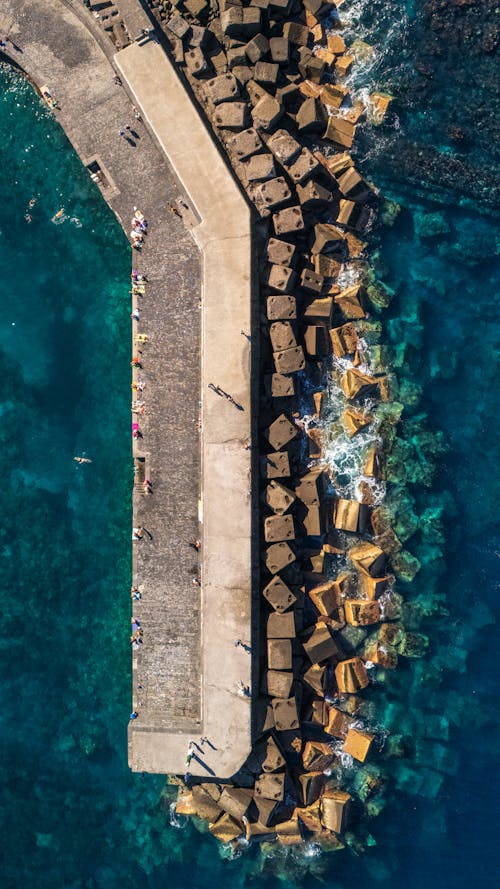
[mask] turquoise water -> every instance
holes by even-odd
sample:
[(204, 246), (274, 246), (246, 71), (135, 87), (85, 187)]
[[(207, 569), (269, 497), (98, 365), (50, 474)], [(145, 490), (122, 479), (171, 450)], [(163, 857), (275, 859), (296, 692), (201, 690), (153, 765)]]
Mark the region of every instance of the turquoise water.
[[(495, 821), (500, 743), (496, 710), (496, 629), (492, 622), (498, 594), (496, 375), (497, 326), (493, 307), (500, 277), (497, 255), (500, 232), (493, 216), (458, 204), (460, 188), (435, 191), (423, 175), (418, 183), (382, 181), (399, 138), (417, 145), (423, 124), (415, 103), (403, 99), (396, 107), (398, 125), (365, 134), (366, 170), (402, 208), (393, 225), (374, 234), (379, 276), (396, 294), (384, 319), (389, 339), (406, 347), (398, 352), (398, 371), (405, 410), (395, 474), (406, 486), (401, 523), (411, 530), (418, 515), (423, 528), (404, 544), (423, 564), (413, 583), (404, 585), (407, 622), (431, 639), (427, 658), (406, 660), (370, 696), (374, 720), (401, 737), (400, 758), (383, 757), (376, 765), (384, 781), (373, 807), (386, 807), (368, 826), (376, 844), (361, 858), (352, 851), (321, 857), (312, 850), (263, 856), (257, 847), (235, 861), (191, 824), (171, 825), (170, 802), (160, 777), (130, 775), (126, 762), (126, 732), (130, 703), (130, 662), (128, 642), (130, 568), (129, 295), (130, 252), (125, 238), (52, 118), (20, 77), (5, 69), (0, 75), (0, 162), (4, 177), (1, 212), (2, 324), (4, 515), (2, 530), (4, 577), (2, 659), (3, 683), (1, 777), (2, 882), (10, 889), (93, 889), (233, 887), (309, 886), (424, 889), (495, 886), (498, 851)], [(358, 6), (369, 39), (376, 43), (382, 28), (385, 48), (375, 71), (361, 68), (357, 87), (404, 79), (413, 64), (412, 45), (424, 47), (427, 31), (403, 17), (390, 35), (379, 3), (373, 3), (373, 25), (366, 4)], [(454, 146), (441, 143), (439, 99), (428, 98), (424, 141), (454, 158)], [(454, 83), (444, 92), (448, 106), (459, 105)], [(485, 170), (492, 160), (482, 139), (479, 162)], [(94, 462), (78, 467), (72, 457), (84, 451)], [(473, 136), (460, 150), (465, 163), (474, 148)], [(67, 219), (57, 226), (50, 219), (64, 205)], [(37, 197), (30, 224), (24, 218), (30, 197)], [(437, 76), (449, 83), (443, 56)], [(395, 4), (387, 2), (384, 15), (395, 18)]]

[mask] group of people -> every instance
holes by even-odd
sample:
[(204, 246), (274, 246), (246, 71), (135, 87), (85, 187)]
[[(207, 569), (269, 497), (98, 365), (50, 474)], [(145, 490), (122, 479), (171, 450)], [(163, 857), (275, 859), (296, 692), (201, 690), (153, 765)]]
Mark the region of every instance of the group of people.
[(142, 643), (143, 645), (143, 631), (141, 627), (140, 621), (136, 618), (132, 616), (131, 621), (132, 636), (130, 636), (130, 640), (133, 650), (137, 650)]
[(133, 248), (139, 250), (142, 248), (146, 234), (147, 234), (148, 224), (143, 213), (134, 206), (134, 215), (131, 221), (132, 229), (130, 233)]

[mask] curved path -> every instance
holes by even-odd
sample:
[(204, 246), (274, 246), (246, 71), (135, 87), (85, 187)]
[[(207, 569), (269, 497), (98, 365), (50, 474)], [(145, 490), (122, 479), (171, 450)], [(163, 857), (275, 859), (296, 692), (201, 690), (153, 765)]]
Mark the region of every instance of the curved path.
[[(140, 329), (150, 338), (143, 350), (142, 380), (147, 413), (140, 423), (144, 436), (134, 454), (146, 457), (146, 471), (154, 485), (154, 496), (144, 497), (141, 487), (134, 492), (134, 524), (146, 526), (154, 537), (134, 544), (134, 581), (145, 585), (136, 613), (144, 630), (144, 642), (134, 660), (134, 704), (140, 715), (129, 727), (129, 763), (134, 770), (183, 773), (188, 742), (206, 735), (212, 743), (190, 766), (191, 773), (226, 778), (238, 770), (250, 749), (250, 703), (237, 695), (238, 680), (250, 683), (250, 657), (234, 645), (235, 638), (249, 640), (251, 600), (251, 540), (250, 453), (243, 446), (251, 434), (249, 341), (239, 333), (251, 329), (251, 250), (249, 209), (161, 48), (154, 40), (128, 46), (116, 59), (136, 106), (140, 104), (147, 127), (134, 121), (130, 96), (114, 82), (110, 55), (95, 32), (95, 23), (70, 0), (0, 0), (0, 32), (11, 37), (6, 51), (40, 88), (45, 83), (61, 105), (56, 115), (85, 165), (97, 158), (110, 183), (102, 192), (127, 232), (134, 205), (142, 208), (151, 224), (144, 251), (134, 263), (152, 279), (141, 305)], [(200, 535), (198, 499), (201, 489), (204, 513), (202, 587), (192, 584), (198, 556), (188, 545)], [(203, 257), (184, 223), (165, 209), (180, 198), (192, 208), (188, 217)], [(206, 388), (212, 381), (231, 393), (244, 410), (239, 410)], [(117, 134), (127, 122), (140, 133), (134, 148)], [(165, 96), (150, 89), (152, 70), (162, 91), (168, 79), (175, 92)], [(193, 153), (183, 162), (181, 132), (186, 133)], [(200, 468), (200, 391), (202, 396), (202, 475)], [(164, 154), (181, 167), (182, 184)], [(169, 121), (174, 108), (176, 128)]]

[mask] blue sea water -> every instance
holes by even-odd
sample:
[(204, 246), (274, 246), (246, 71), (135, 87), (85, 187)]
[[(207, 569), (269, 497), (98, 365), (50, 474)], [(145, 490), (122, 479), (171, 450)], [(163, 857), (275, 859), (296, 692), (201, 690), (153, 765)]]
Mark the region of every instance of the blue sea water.
[[(132, 889), (301, 886), (465, 889), (497, 886), (499, 858), (496, 823), (500, 742), (496, 700), (497, 672), (495, 613), (498, 596), (497, 473), (497, 389), (498, 325), (494, 307), (500, 281), (498, 223), (486, 201), (460, 202), (461, 186), (444, 190), (427, 181), (385, 176), (398, 144), (430, 145), (454, 159), (455, 148), (442, 144), (439, 96), (430, 97), (425, 111), (404, 97), (396, 106), (397, 119), (378, 131), (366, 131), (362, 167), (401, 209), (391, 225), (373, 233), (377, 274), (396, 294), (383, 319), (387, 341), (406, 346), (396, 354), (404, 408), (395, 473), (405, 484), (403, 525), (418, 515), (421, 529), (404, 544), (423, 564), (413, 583), (404, 585), (408, 621), (430, 638), (426, 658), (407, 660), (375, 690), (376, 719), (404, 739), (404, 757), (385, 761), (384, 809), (368, 826), (375, 844), (361, 857), (351, 850), (319, 857), (315, 849), (264, 854), (257, 848), (234, 860), (208, 836), (172, 817), (162, 777), (130, 775), (126, 761), (126, 727), (130, 708), (129, 595), (130, 580), (129, 295), (130, 252), (125, 237), (52, 117), (20, 76), (4, 68), (0, 74), (0, 161), (3, 189), (0, 217), (2, 288), (1, 336), (4, 493), (3, 549), (1, 791), (2, 884), (11, 889)], [(354, 5), (356, 28), (380, 49), (376, 69), (360, 66), (355, 88), (404, 82), (419, 47), (424, 52), (426, 6), (415, 2), (397, 21), (396, 2)], [(439, 70), (447, 117), (459, 100), (442, 57)], [(474, 134), (460, 150), (464, 164), (474, 152)], [(482, 138), (478, 162), (486, 168), (492, 159)], [(78, 467), (72, 456), (85, 452), (93, 463)], [(67, 219), (57, 225), (50, 219), (63, 206)], [(31, 197), (37, 198), (30, 223), (24, 218)]]

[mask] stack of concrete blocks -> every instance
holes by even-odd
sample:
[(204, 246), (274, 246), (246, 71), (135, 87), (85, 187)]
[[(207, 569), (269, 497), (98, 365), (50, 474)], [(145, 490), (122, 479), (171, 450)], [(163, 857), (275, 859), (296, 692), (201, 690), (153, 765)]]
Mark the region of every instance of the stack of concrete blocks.
[[(358, 695), (370, 682), (365, 664), (369, 654), (382, 663), (383, 651), (397, 643), (383, 622), (379, 600), (392, 585), (386, 559), (401, 546), (379, 510), (371, 509), (369, 491), (361, 502), (333, 496), (320, 425), (326, 367), (340, 361), (344, 369), (339, 381), (347, 401), (342, 421), (347, 434), (354, 437), (373, 420), (366, 403), (390, 397), (389, 381), (364, 367), (362, 335), (370, 305), (363, 278), (341, 286), (338, 275), (352, 259), (360, 266), (365, 245), (360, 238), (374, 214), (377, 195), (359, 174), (349, 153), (365, 110), (359, 102), (352, 102), (344, 79), (354, 63), (338, 26), (343, 0), (220, 0), (220, 16), (206, 0), (182, 0), (160, 17), (174, 54), (254, 207), (260, 237), (262, 365), (260, 460), (263, 628), (267, 658), (260, 691), (265, 713), (261, 726), (262, 755), (252, 754), (255, 787), (241, 799), (225, 789), (213, 803), (203, 799), (212, 833), (225, 841), (245, 832), (247, 837), (277, 838), (283, 845), (292, 845), (311, 835), (330, 848), (338, 848), (349, 817), (350, 794), (331, 786), (323, 773), (334, 765), (340, 750), (362, 763), (370, 751), (373, 735), (353, 719), (358, 709)], [(367, 479), (384, 480), (384, 455), (375, 445), (367, 455), (364, 470)], [(313, 393), (309, 421), (304, 425), (298, 412), (305, 374)], [(335, 556), (347, 554), (349, 567), (331, 578)], [(372, 101), (384, 116), (388, 112), (390, 99), (379, 93)]]

